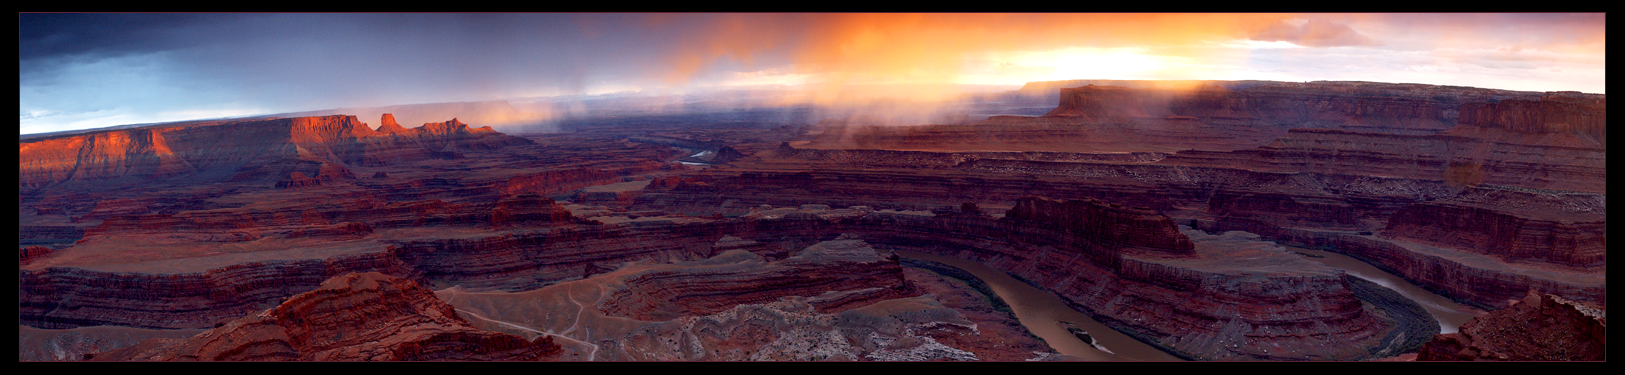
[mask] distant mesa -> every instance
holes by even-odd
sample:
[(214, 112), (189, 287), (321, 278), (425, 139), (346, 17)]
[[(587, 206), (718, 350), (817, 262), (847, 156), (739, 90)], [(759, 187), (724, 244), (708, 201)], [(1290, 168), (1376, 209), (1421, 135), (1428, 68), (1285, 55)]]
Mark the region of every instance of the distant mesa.
[[(358, 108), (345, 108), (295, 113), (284, 115), (290, 117), (315, 117), (341, 114), (346, 115), (355, 115), (361, 118), (377, 118), (383, 114), (390, 114), (399, 123), (412, 124), (456, 118), (471, 124), (483, 125), (506, 129), (516, 129), (536, 126), (548, 121), (555, 110), (550, 102), (537, 102), (498, 100), (490, 101), (430, 103)], [(384, 133), (389, 128), (386, 122), (381, 122), (377, 130)]]
[(55, 137), (31, 138), (20, 142), (19, 187), (24, 191), (75, 186), (144, 184), (155, 179), (194, 183), (226, 181), (263, 184), (284, 187), (315, 184), (292, 176), (294, 172), (323, 181), (354, 178), (349, 166), (378, 166), (422, 160), (460, 158), (464, 153), (533, 143), (527, 139), (505, 135), (486, 127), (472, 129), (457, 120), (428, 124), (412, 129), (401, 128), (388, 113), (381, 118), (384, 124), (377, 132), (352, 116), (301, 117), (119, 129)]
[(1442, 86), (1361, 82), (1266, 83), (1258, 82), (1247, 85), (1212, 81), (1183, 88), (1102, 86), (1090, 85), (1060, 89), (1058, 107), (1042, 117), (1080, 118), (1084, 122), (1124, 122), (1134, 118), (1162, 118), (1170, 120), (1204, 120), (1226, 123), (1237, 121), (1308, 128), (1336, 128), (1397, 134), (1424, 134), (1446, 130), (1457, 125), (1500, 128), (1526, 133), (1580, 133), (1600, 139), (1605, 138), (1606, 100), (1603, 95), (1568, 92), (1538, 93)]
[(1208, 150), (1215, 151), (1242, 150), (1265, 145), (1295, 129), (1322, 129), (1400, 135), (1454, 134), (1499, 140), (1512, 138), (1484, 132), (1489, 129), (1527, 134), (1552, 134), (1542, 142), (1598, 148), (1606, 146), (1606, 96), (1568, 92), (1526, 92), (1447, 86), (1361, 82), (1179, 81), (1094, 81), (1031, 82), (1021, 93), (1029, 93), (1031, 87), (1049, 87), (1059, 93), (1049, 103), (1056, 107), (1039, 117), (999, 115), (977, 124), (952, 125), (885, 126), (874, 120), (858, 117), (816, 124), (821, 131), (806, 147), (923, 150), (1089, 151), (1103, 152)]

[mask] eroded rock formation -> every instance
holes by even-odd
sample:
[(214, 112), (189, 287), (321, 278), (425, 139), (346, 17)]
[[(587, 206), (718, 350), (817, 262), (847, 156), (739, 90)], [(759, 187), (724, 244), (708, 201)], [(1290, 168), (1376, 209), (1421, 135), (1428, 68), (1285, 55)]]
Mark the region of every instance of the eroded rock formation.
[(1041, 117), (995, 116), (975, 125), (871, 126), (858, 122), (823, 123), (823, 132), (808, 145), (813, 148), (865, 148), (951, 150), (1001, 149), (1015, 151), (1114, 151), (1242, 150), (1266, 144), (1293, 128), (1330, 129), (1380, 134), (1421, 135), (1437, 133), (1461, 125), (1537, 134), (1569, 134), (1596, 148), (1605, 144), (1605, 97), (1591, 94), (1523, 92), (1462, 87), (1364, 82), (1333, 82), (1197, 81), (1162, 85), (1125, 81), (1062, 87), (1055, 108)]
[(410, 271), (398, 260), (379, 253), (336, 256), (328, 259), (256, 262), (235, 264), (198, 273), (132, 273), (100, 271), (74, 267), (55, 267), (19, 271), (19, 313), (21, 323), (33, 327), (54, 329), (106, 325), (167, 329), (204, 328), (272, 306), (290, 296), (312, 290), (331, 277), (350, 272), (382, 271), (397, 275), (408, 275)]
[(913, 288), (902, 278), (902, 270), (895, 255), (882, 256), (860, 239), (842, 239), (816, 244), (789, 258), (770, 262), (746, 251), (732, 250), (689, 267), (649, 270), (624, 278), (626, 288), (615, 292), (603, 305), (604, 313), (648, 321), (668, 320), (684, 315), (707, 315), (728, 309), (735, 305), (770, 302), (786, 296), (809, 296), (808, 304), (825, 313), (865, 305), (880, 300), (910, 296)]
[[(299, 172), (307, 176), (354, 175), (340, 169), (355, 165), (382, 165), (406, 161), (456, 157), (459, 150), (488, 149), (531, 143), (525, 139), (500, 134), (487, 127), (472, 129), (454, 119), (443, 123), (432, 123), (412, 129), (376, 131), (351, 116), (327, 116), (217, 122), (179, 126), (110, 130), (85, 134), (24, 140), (20, 146), (19, 187), (26, 191), (61, 185), (74, 186), (97, 183), (110, 183), (131, 185), (172, 178), (187, 178), (192, 184), (232, 178), (238, 180), (267, 179), (271, 182), (286, 180), (293, 185), (309, 185), (289, 176)], [(285, 170), (302, 162), (315, 162), (315, 170)]]
[(1463, 124), (1484, 127), (1500, 128), (1517, 132), (1537, 134), (1558, 133), (1577, 133), (1605, 142), (1606, 138), (1606, 99), (1599, 95), (1590, 95), (1573, 92), (1544, 93), (1537, 98), (1508, 99), (1492, 103), (1465, 103), (1462, 107), (1459, 121)]
[(1417, 357), (1418, 361), (1606, 361), (1606, 319), (1605, 310), (1531, 290), (1523, 299), (1513, 301), (1510, 306), (1476, 318), (1461, 326), (1458, 332), (1439, 335), (1423, 346)]
[(529, 341), (516, 336), (479, 330), (457, 315), (453, 307), (441, 301), (430, 291), (411, 281), (376, 273), (351, 273), (329, 279), (315, 290), (290, 297), (276, 307), (224, 323), (218, 327), (187, 339), (152, 339), (130, 347), (92, 356), (94, 360), (187, 361), (253, 361), (276, 360), (355, 361), (482, 360), (514, 361), (548, 359), (561, 349), (548, 336)]
[(1603, 267), (1606, 260), (1606, 223), (1601, 217), (1576, 222), (1574, 217), (1564, 217), (1547, 212), (1514, 213), (1487, 207), (1459, 204), (1426, 202), (1409, 205), (1396, 212), (1388, 223), (1382, 235), (1416, 242), (1463, 249), (1497, 257), (1507, 262), (1534, 260), (1581, 268)]
[(1186, 236), (1179, 233), (1175, 224), (1165, 216), (1147, 208), (1130, 208), (1093, 199), (1086, 199), (1061, 202), (1038, 197), (1027, 197), (1018, 200), (1015, 206), (1006, 214), (1005, 218), (1043, 222), (1059, 226), (1063, 230), (1106, 243), (1113, 243), (1149, 249), (1169, 255), (1194, 255), (1194, 247)]

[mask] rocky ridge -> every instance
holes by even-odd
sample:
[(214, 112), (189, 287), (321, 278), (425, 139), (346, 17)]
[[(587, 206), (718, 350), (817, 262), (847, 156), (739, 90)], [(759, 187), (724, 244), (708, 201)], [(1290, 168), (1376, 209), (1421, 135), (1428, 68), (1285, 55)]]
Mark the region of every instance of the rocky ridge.
[[(882, 256), (860, 240), (851, 239), (822, 242), (809, 247), (796, 255), (779, 261), (767, 262), (758, 255), (740, 250), (722, 253), (690, 267), (644, 271), (623, 279), (626, 287), (613, 293), (603, 305), (603, 313), (613, 316), (623, 316), (646, 321), (668, 320), (680, 316), (708, 315), (741, 304), (761, 303), (797, 295), (811, 298), (807, 301), (820, 312), (836, 311), (881, 300), (911, 296), (912, 288), (902, 277), (902, 270), (895, 255)], [(753, 285), (742, 289), (741, 284)]]
[(1458, 332), (1438, 335), (1423, 346), (1417, 357), (1417, 361), (1606, 361), (1606, 319), (1605, 310), (1531, 290), (1524, 299), (1511, 301), (1510, 306), (1473, 319), (1460, 327)]
[(1331, 129), (1376, 134), (1423, 135), (1438, 133), (1459, 126), (1505, 130), (1526, 134), (1566, 134), (1591, 147), (1605, 147), (1605, 96), (1567, 92), (1540, 93), (1442, 86), (1364, 82), (1168, 81), (1102, 81), (1100, 85), (1079, 80), (1079, 86), (1060, 87), (1055, 109), (1040, 117), (996, 116), (975, 125), (931, 125), (904, 127), (870, 126), (860, 122), (828, 123), (810, 144), (810, 148), (836, 148), (950, 150), (1176, 151), (1191, 149), (1220, 151), (1243, 150), (1264, 145), (1294, 129)]
[(432, 293), (413, 282), (377, 273), (352, 273), (325, 280), (319, 288), (289, 298), (274, 308), (233, 320), (188, 339), (152, 339), (131, 347), (95, 355), (92, 360), (191, 361), (254, 361), (277, 360), (328, 361), (500, 360), (507, 361), (548, 359), (561, 349), (548, 336), (529, 341), (515, 336), (476, 329)]

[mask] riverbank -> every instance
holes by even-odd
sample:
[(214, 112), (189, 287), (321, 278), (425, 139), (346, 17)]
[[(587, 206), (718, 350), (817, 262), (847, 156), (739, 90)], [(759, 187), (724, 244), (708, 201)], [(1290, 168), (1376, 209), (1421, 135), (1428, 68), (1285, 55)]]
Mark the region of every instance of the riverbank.
[(1350, 284), (1356, 297), (1373, 306), (1395, 327), (1383, 337), (1382, 341), (1388, 345), (1372, 351), (1370, 359), (1390, 357), (1401, 354), (1417, 352), (1421, 346), (1441, 332), (1439, 323), (1430, 313), (1419, 304), (1392, 290), (1371, 281), (1349, 275), (1344, 277)]
[[(1000, 271), (979, 263), (957, 258), (905, 250), (894, 250), (903, 259), (914, 259), (930, 261), (960, 269), (973, 278), (977, 279), (1010, 307), (1011, 311), (1032, 334), (1042, 339), (1058, 352), (1092, 361), (1180, 361), (1180, 358), (1140, 341), (1101, 323), (1070, 305), (1062, 299)], [(1102, 347), (1107, 348), (1110, 352), (1102, 351), (1079, 339), (1060, 322), (1072, 322), (1086, 331)]]

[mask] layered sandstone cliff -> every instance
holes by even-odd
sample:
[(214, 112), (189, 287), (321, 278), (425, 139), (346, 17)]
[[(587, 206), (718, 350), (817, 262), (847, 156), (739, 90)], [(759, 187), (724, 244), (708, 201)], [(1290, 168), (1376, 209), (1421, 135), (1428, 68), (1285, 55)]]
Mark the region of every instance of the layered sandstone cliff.
[(1536, 98), (1509, 99), (1490, 103), (1466, 103), (1461, 106), (1460, 123), (1474, 126), (1500, 128), (1517, 132), (1534, 134), (1557, 133), (1569, 133), (1580, 134), (1593, 138), (1601, 143), (1606, 144), (1606, 100), (1603, 95), (1572, 92), (1557, 92), (1540, 95)]
[(92, 360), (185, 361), (258, 361), (273, 360), (352, 361), (485, 360), (511, 361), (549, 359), (561, 349), (548, 335), (530, 341), (517, 336), (479, 330), (458, 315), (452, 306), (441, 301), (430, 291), (411, 281), (376, 273), (350, 273), (324, 281), (318, 289), (291, 297), (273, 308), (233, 320), (188, 339), (153, 339), (130, 347), (92, 356)]
[(72, 267), (52, 267), (19, 271), (19, 316), (21, 324), (51, 329), (106, 325), (115, 325), (146, 328), (204, 328), (272, 306), (290, 296), (315, 289), (325, 280), (344, 273), (377, 271), (402, 276), (411, 276), (412, 270), (388, 253), (376, 252), (307, 260), (250, 262), (212, 269), (205, 272), (175, 274), (111, 272)]
[(920, 169), (946, 169), (958, 166), (966, 162), (984, 159), (1065, 162), (1149, 162), (1159, 160), (1169, 154), (1156, 152), (1100, 153), (1057, 152), (1049, 151), (1005, 152), (939, 152), (872, 149), (817, 149), (793, 147), (787, 143), (783, 143), (765, 154), (770, 160), (758, 161), (766, 163), (833, 163), (850, 166)]
[(1194, 256), (1194, 247), (1187, 237), (1179, 233), (1175, 224), (1166, 217), (1153, 210), (1139, 207), (1131, 208), (1090, 198), (1079, 200), (1059, 201), (1038, 197), (1028, 197), (1017, 200), (1016, 206), (1004, 216), (1010, 219), (1034, 221), (1048, 223), (1079, 236), (1091, 238), (1107, 243), (1113, 243), (1151, 250), (1161, 254)]
[(1129, 118), (1159, 118), (1197, 121), (1208, 120), (1224, 123), (1269, 125), (1299, 127), (1337, 127), (1395, 132), (1433, 132), (1453, 126), (1459, 103), (1452, 99), (1383, 92), (1378, 89), (1332, 83), (1304, 84), (1274, 83), (1234, 90), (1208, 85), (1184, 89), (1135, 89), (1111, 86), (1088, 86), (1062, 89), (1058, 107), (1044, 117), (1069, 117), (1088, 122), (1121, 122)]
[(1592, 215), (1571, 215), (1565, 217), (1546, 212), (1520, 214), (1476, 205), (1440, 202), (1425, 202), (1406, 206), (1393, 215), (1382, 236), (1439, 246), (1457, 248), (1497, 257), (1507, 262), (1534, 261), (1554, 263), (1583, 269), (1603, 267), (1606, 261), (1606, 220)]
[(1055, 108), (1042, 117), (996, 116), (975, 125), (867, 126), (862, 122), (846, 121), (821, 124), (822, 131), (808, 146), (815, 148), (881, 148), (885, 149), (1119, 151), (1240, 150), (1263, 145), (1293, 129), (1332, 129), (1375, 134), (1422, 135), (1439, 133), (1459, 126), (1507, 130), (1529, 134), (1566, 134), (1591, 147), (1604, 147), (1605, 96), (1563, 92), (1541, 93), (1443, 86), (1365, 82), (1169, 81), (1137, 81), (1093, 82), (1077, 81), (1078, 86), (1060, 87)]
[(624, 277), (625, 288), (614, 292), (601, 306), (605, 314), (647, 321), (667, 320), (683, 315), (708, 315), (742, 304), (766, 303), (788, 296), (812, 297), (809, 302), (822, 313), (864, 305), (880, 300), (911, 296), (912, 287), (904, 280), (897, 257), (889, 253), (883, 256), (861, 240), (842, 239), (816, 244), (787, 259), (769, 262), (757, 255), (738, 250), (721, 254), (689, 267), (659, 268)]
[(104, 132), (29, 142), (20, 145), (20, 163), (19, 176), (21, 189), (27, 190), (70, 180), (105, 180), (121, 178), (138, 180), (169, 177), (192, 172), (209, 167), (207, 160), (197, 165), (186, 160), (184, 150), (179, 154), (171, 148), (164, 132), (152, 128)]
[(193, 182), (217, 181), (230, 178), (245, 179), (294, 180), (288, 174), (296, 171), (312, 176), (344, 173), (339, 171), (325, 173), (315, 170), (258, 171), (264, 167), (278, 168), (277, 163), (316, 162), (318, 167), (335, 168), (352, 165), (385, 165), (405, 161), (457, 157), (459, 150), (483, 150), (530, 143), (527, 139), (502, 135), (487, 127), (472, 129), (454, 119), (443, 123), (432, 123), (412, 129), (376, 131), (351, 116), (334, 116), (249, 120), (111, 130), (75, 135), (28, 139), (20, 144), (19, 187), (26, 191), (65, 184), (76, 186), (99, 183), (132, 184), (184, 177)]
[(1598, 193), (1606, 191), (1606, 150), (1561, 142), (1542, 142), (1537, 138), (1521, 138), (1470, 129), (1458, 129), (1450, 133), (1426, 135), (1397, 135), (1322, 129), (1293, 129), (1281, 137), (1254, 149), (1225, 152), (1179, 152), (1161, 160), (1163, 164), (1211, 166), (1255, 170), (1368, 176), (1442, 182), (1456, 186), (1496, 185)]
[[(570, 212), (551, 199), (535, 193), (521, 193), (516, 196), (503, 198), (487, 203), (453, 203), (435, 199), (387, 203), (377, 197), (364, 195), (347, 197), (334, 195), (326, 196), (329, 200), (305, 205), (291, 205), (270, 209), (240, 210), (221, 210), (172, 214), (119, 215), (107, 218), (97, 225), (84, 230), (81, 244), (137, 237), (204, 242), (238, 242), (277, 237), (291, 238), (317, 236), (340, 238), (355, 236), (364, 237), (378, 228), (452, 225), (506, 228), (525, 226), (549, 226), (572, 223), (574, 219)], [(495, 189), (483, 188), (489, 194)]]

